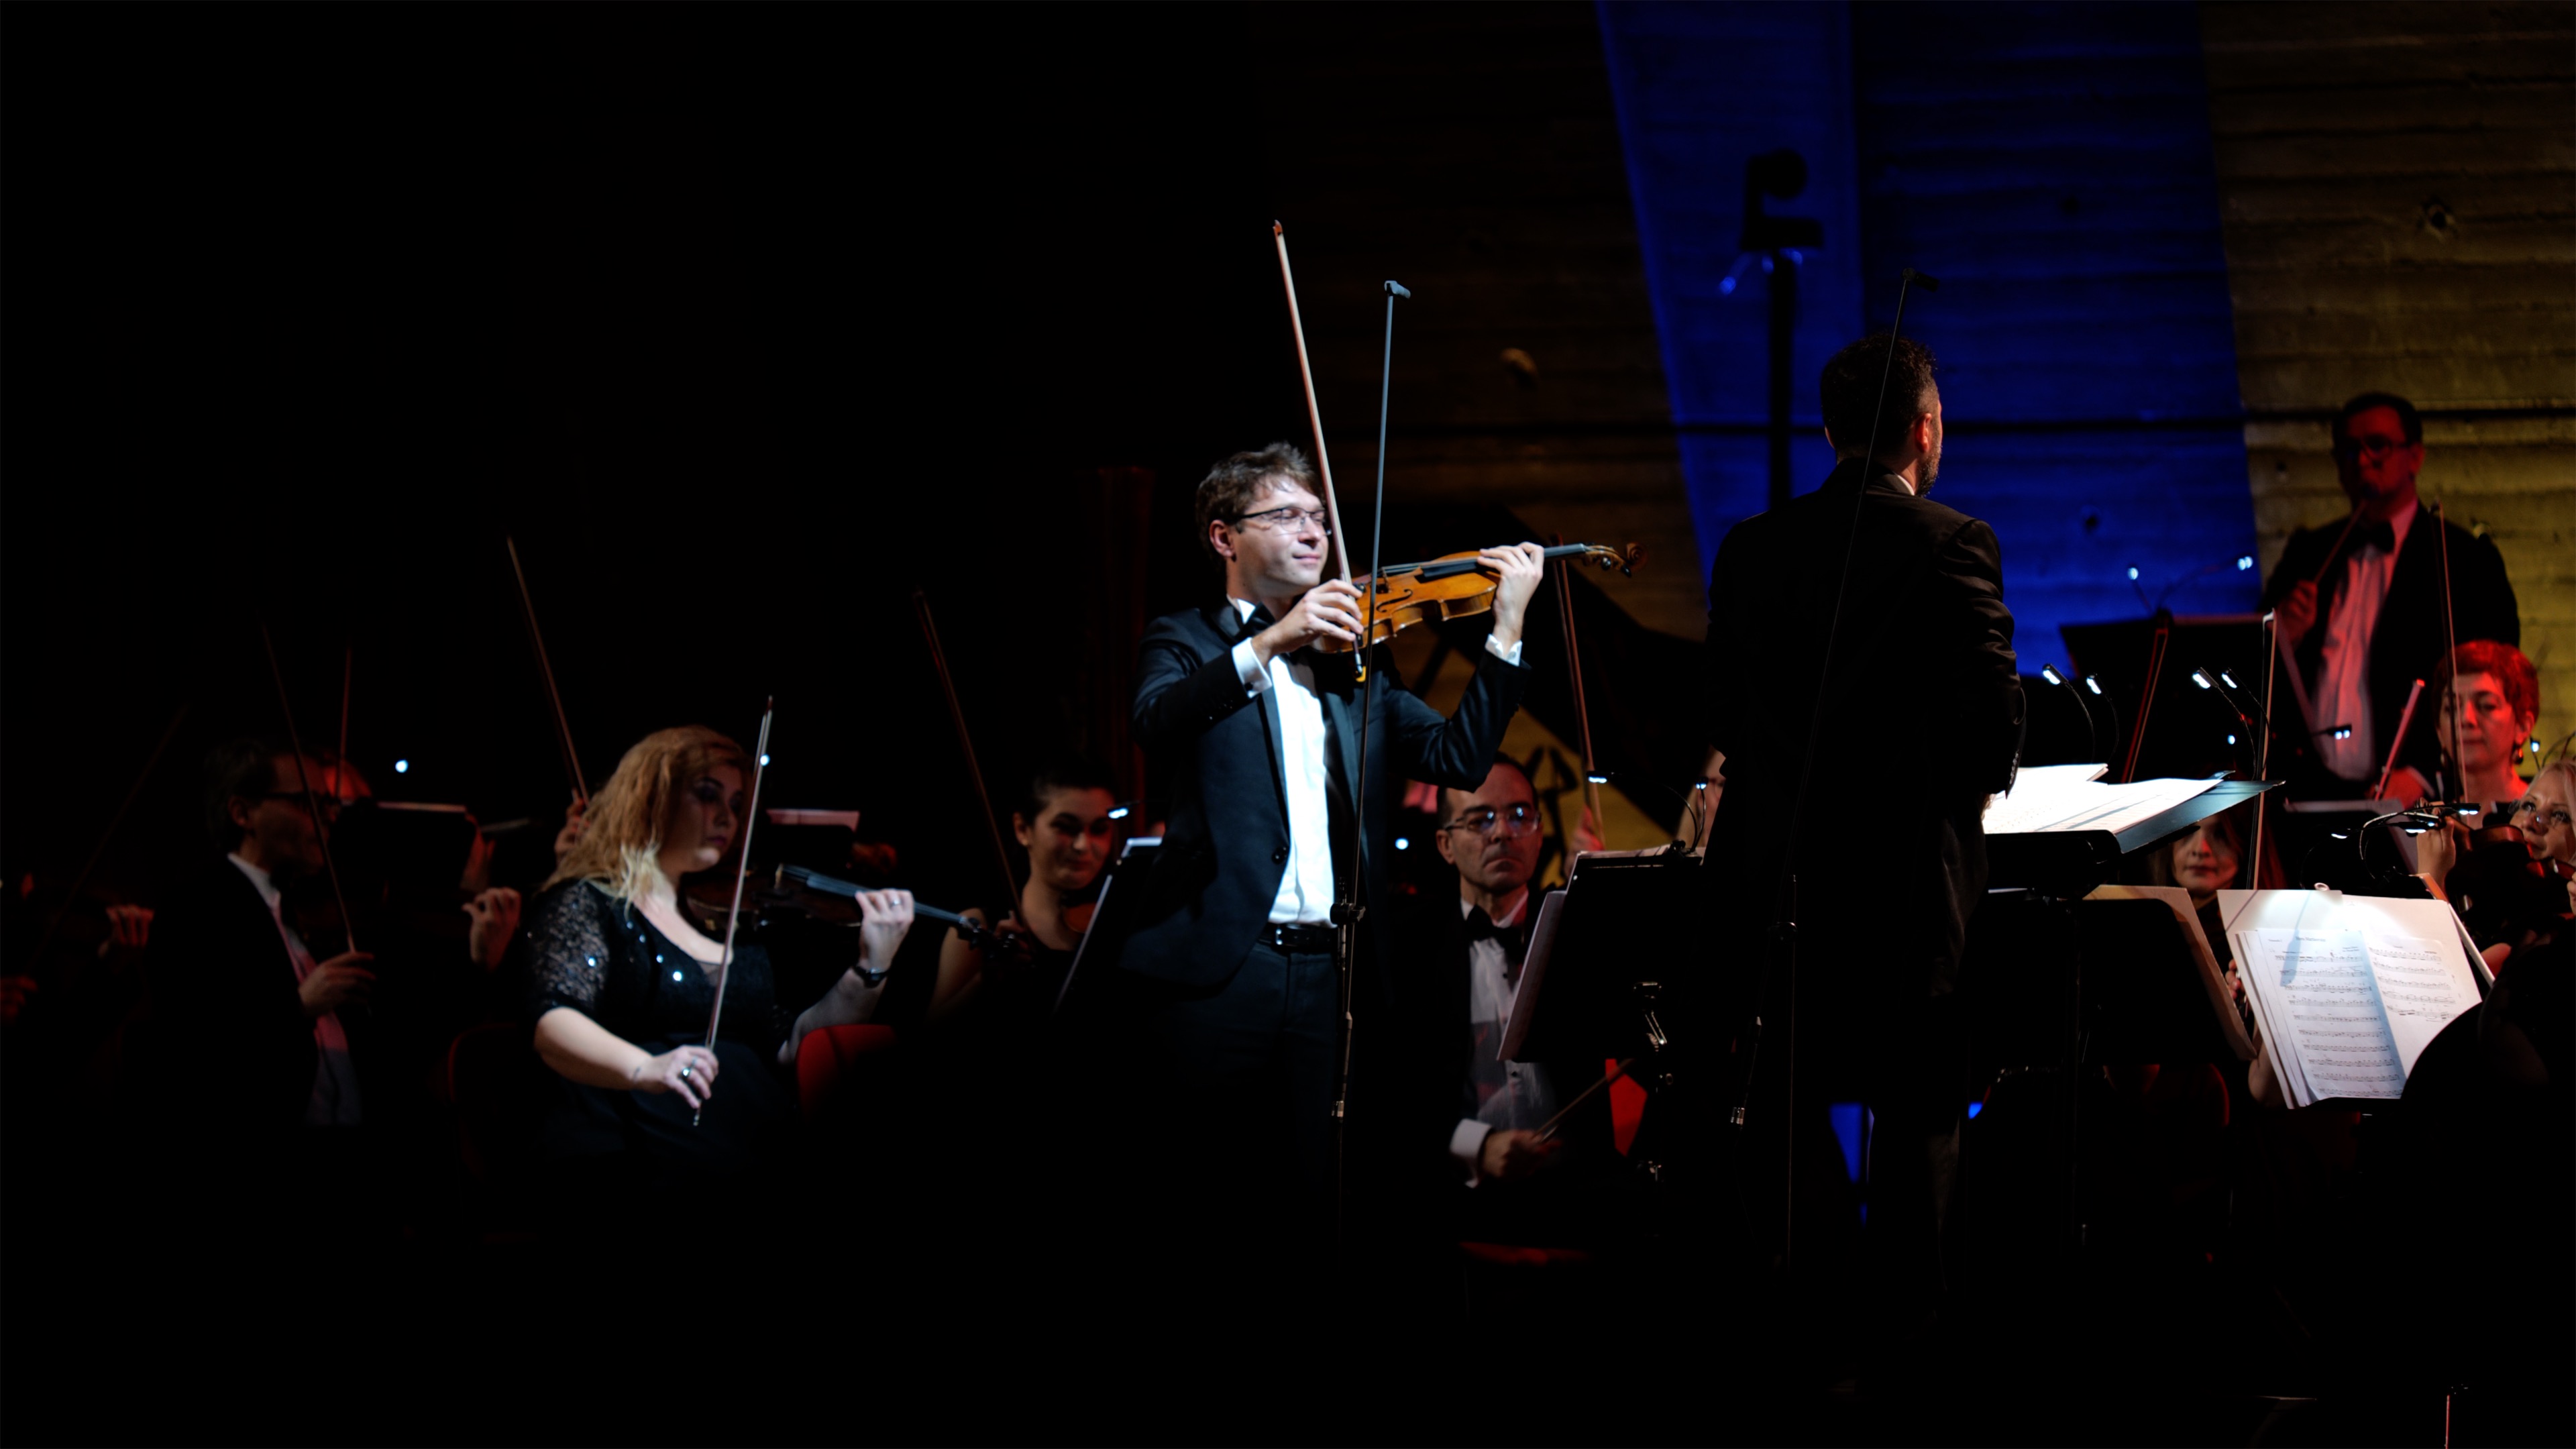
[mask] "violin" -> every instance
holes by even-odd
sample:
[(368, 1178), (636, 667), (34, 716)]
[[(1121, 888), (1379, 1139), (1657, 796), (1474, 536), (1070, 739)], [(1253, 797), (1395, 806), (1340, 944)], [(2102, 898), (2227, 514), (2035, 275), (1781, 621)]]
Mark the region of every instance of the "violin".
[[(855, 898), (868, 888), (799, 866), (779, 865), (750, 872), (743, 894), (743, 910), (756, 930), (781, 922), (803, 920), (831, 926), (855, 928), (864, 920)], [(915, 902), (915, 919), (935, 922), (957, 930), (971, 948), (981, 949), (996, 941), (1004, 954), (1025, 954), (1025, 944), (1016, 936), (962, 914)], [(702, 921), (720, 925), (731, 904), (732, 884), (719, 880), (710, 880), (691, 886), (684, 894)]]
[[(1367, 645), (1383, 643), (1407, 627), (1491, 611), (1500, 578), (1483, 567), (1479, 552), (1471, 551), (1442, 556), (1429, 561), (1389, 566), (1355, 581), (1368, 598)], [(1603, 545), (1578, 543), (1549, 546), (1542, 551), (1548, 561), (1588, 562), (1630, 577), (1645, 552), (1634, 542), (1621, 551)], [(1319, 638), (1314, 646), (1326, 652), (1347, 653), (1362, 647), (1358, 641), (1341, 641)]]

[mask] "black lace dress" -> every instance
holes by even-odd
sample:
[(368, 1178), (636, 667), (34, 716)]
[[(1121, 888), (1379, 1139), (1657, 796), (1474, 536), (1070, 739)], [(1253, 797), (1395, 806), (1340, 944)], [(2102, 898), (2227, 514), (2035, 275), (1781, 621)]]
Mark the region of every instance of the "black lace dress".
[[(716, 1047), (720, 1071), (699, 1123), (692, 1126), (692, 1110), (678, 1094), (603, 1089), (551, 1075), (556, 1091), (538, 1135), (540, 1150), (560, 1160), (638, 1153), (649, 1170), (734, 1174), (755, 1166), (772, 1151), (795, 1117), (795, 1095), (776, 1059), (792, 1020), (777, 1001), (771, 960), (762, 946), (738, 943)], [(527, 1014), (531, 1022), (559, 1006), (576, 1009), (622, 1039), (655, 1054), (703, 1041), (714, 994), (713, 973), (652, 925), (640, 911), (587, 881), (561, 884), (537, 900), (528, 929), (532, 975)]]

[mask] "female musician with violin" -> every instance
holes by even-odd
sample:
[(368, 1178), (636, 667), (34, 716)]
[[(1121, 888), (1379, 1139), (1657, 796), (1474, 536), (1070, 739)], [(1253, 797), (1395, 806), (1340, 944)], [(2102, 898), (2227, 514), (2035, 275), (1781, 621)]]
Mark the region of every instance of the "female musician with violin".
[(562, 1080), (541, 1129), (541, 1146), (575, 1173), (596, 1170), (607, 1187), (642, 1178), (736, 1174), (758, 1163), (794, 1114), (793, 1091), (774, 1066), (792, 1061), (802, 1036), (820, 1027), (865, 1020), (872, 1014), (897, 947), (911, 924), (913, 907), (907, 891), (862, 892), (859, 961), (793, 1023), (776, 997), (772, 961), (758, 944), (736, 944), (719, 1035), (711, 1051), (704, 1043), (725, 948), (688, 921), (677, 896), (680, 879), (721, 861), (745, 822), (745, 790), (753, 765), (739, 745), (712, 730), (691, 726), (658, 731), (633, 746), (587, 808), (583, 830), (532, 910), (530, 1008), (538, 1054)]
[(1108, 772), (1090, 761), (1074, 759), (1037, 767), (1012, 816), (1013, 833), (1030, 860), (1028, 875), (1018, 894), (1015, 913), (998, 928), (1023, 943), (1028, 960), (1008, 963), (1008, 988), (1000, 976), (987, 988), (985, 953), (958, 933), (950, 933), (943, 946), (931, 1013), (935, 1019), (1001, 992), (1017, 1006), (1043, 1011), (1051, 1006), (1088, 925), (1087, 893), (1105, 868), (1113, 850), (1114, 792)]

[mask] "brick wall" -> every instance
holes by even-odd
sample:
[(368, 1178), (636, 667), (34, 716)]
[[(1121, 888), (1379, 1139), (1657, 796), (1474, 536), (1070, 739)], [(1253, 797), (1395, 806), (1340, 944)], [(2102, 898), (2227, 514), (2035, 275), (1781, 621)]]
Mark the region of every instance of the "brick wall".
[(2261, 558), (2267, 573), (2289, 532), (2342, 516), (2326, 421), (2345, 397), (2374, 388), (2407, 395), (2428, 413), (2422, 490), (2461, 523), (2484, 527), (2500, 547), (2521, 603), (2524, 648), (2542, 671), (2544, 744), (2576, 726), (2576, 9), (2565, 5), (2220, 3), (2203, 7), (2203, 39)]

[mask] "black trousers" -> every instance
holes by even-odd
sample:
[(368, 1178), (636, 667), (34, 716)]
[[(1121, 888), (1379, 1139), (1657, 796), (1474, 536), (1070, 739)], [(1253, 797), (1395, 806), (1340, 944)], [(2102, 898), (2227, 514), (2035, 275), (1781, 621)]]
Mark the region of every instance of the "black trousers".
[(1329, 1246), (1333, 1233), (1335, 1130), (1330, 1111), (1339, 1045), (1336, 965), (1330, 952), (1288, 951), (1262, 943), (1225, 982), (1213, 987), (1181, 987), (1153, 981), (1138, 985), (1139, 1064), (1147, 1073), (1137, 1092), (1147, 1120), (1158, 1124), (1149, 1179), (1157, 1185), (1147, 1218), (1162, 1220), (1168, 1245), (1195, 1254), (1215, 1241), (1270, 1243), (1298, 1258)]

